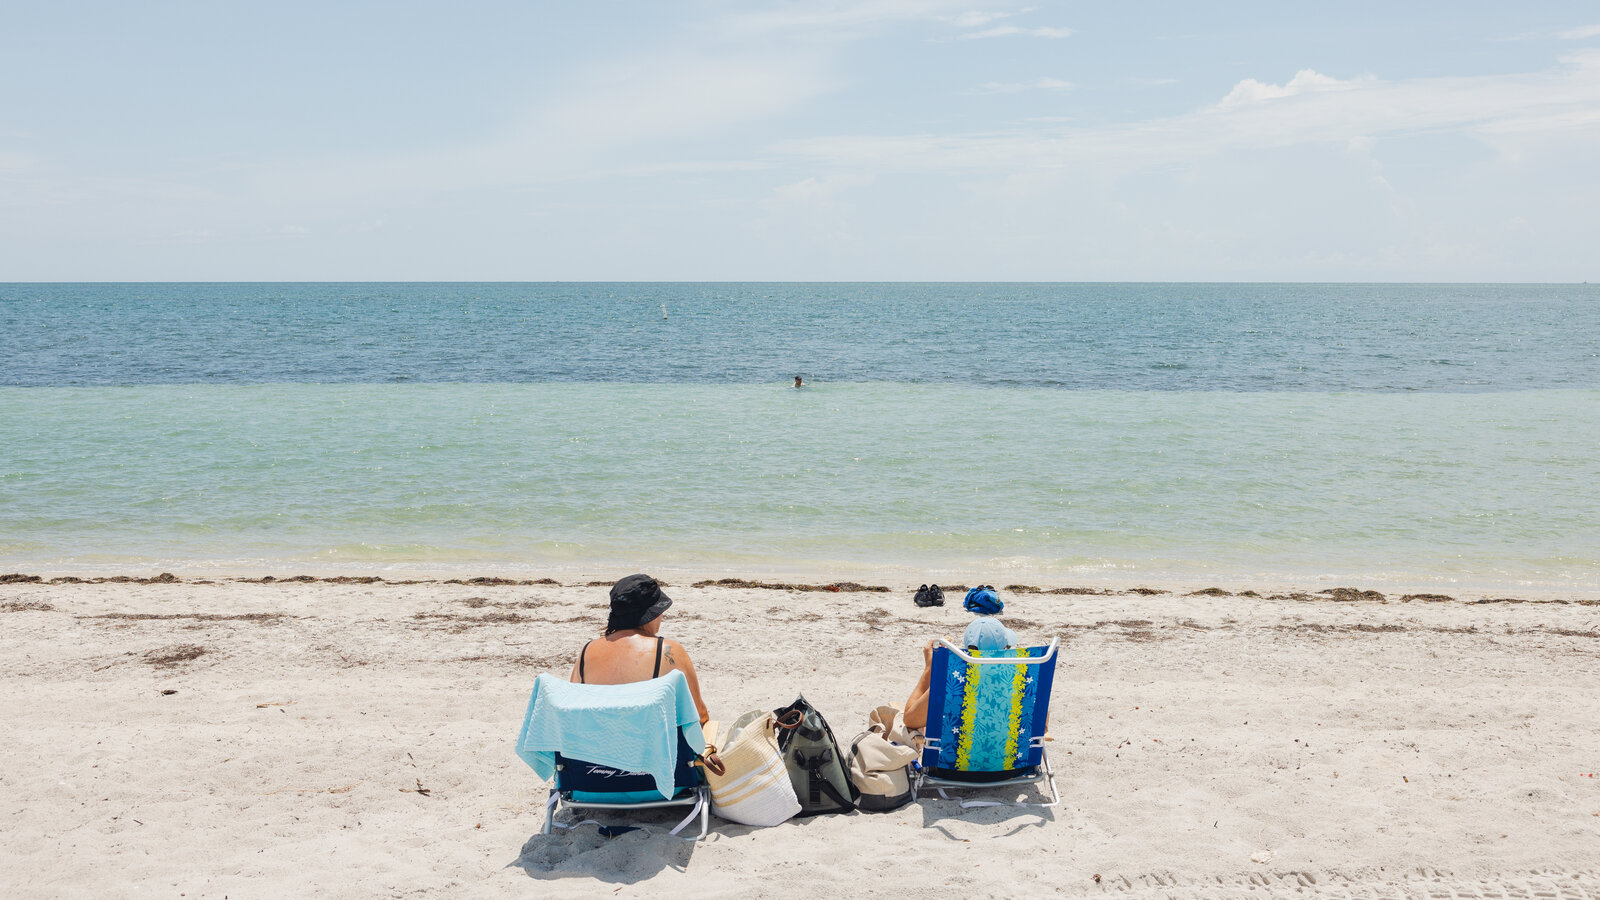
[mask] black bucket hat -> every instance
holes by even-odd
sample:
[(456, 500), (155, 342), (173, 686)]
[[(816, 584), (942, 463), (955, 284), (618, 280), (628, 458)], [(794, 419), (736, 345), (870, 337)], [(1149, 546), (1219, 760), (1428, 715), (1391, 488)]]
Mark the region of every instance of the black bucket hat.
[(610, 611), (606, 630), (608, 634), (619, 630), (636, 629), (660, 616), (672, 604), (672, 600), (663, 592), (655, 579), (645, 574), (633, 574), (625, 577), (617, 582), (610, 591)]

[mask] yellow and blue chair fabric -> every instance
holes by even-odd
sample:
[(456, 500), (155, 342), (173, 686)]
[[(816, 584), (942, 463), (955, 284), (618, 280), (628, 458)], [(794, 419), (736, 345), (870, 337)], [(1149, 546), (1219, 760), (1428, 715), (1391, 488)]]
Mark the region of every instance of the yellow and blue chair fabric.
[[(920, 763), (918, 787), (977, 788), (1048, 782), (1053, 799), (1051, 806), (1058, 800), (1045, 744), (1058, 641), (1053, 640), (1046, 646), (990, 651), (964, 650), (944, 640), (935, 648), (932, 665), (926, 741)], [(966, 803), (962, 805), (992, 805), (987, 803)]]

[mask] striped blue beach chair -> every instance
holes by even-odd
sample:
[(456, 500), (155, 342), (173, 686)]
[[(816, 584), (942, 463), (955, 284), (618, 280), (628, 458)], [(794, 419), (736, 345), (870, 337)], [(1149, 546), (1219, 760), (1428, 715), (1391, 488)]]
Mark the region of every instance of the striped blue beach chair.
[(994, 801), (962, 801), (962, 807), (1005, 805), (1053, 807), (1060, 802), (1045, 745), (1049, 707), (1058, 643), (1054, 638), (1047, 646), (985, 652), (964, 650), (943, 639), (933, 652), (926, 738), (914, 791), (937, 788), (941, 797), (951, 800), (945, 789), (975, 790), (1029, 784), (1049, 785), (1049, 803), (1002, 803)]

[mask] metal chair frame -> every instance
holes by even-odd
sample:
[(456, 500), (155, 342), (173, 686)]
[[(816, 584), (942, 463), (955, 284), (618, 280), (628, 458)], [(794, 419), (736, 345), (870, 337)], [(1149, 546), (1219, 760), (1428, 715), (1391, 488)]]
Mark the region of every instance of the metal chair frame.
[[(688, 816), (669, 832), (675, 836), (698, 815), (700, 822), (700, 833), (693, 840), (705, 840), (709, 830), (709, 789), (703, 783), (696, 787), (680, 789), (674, 797), (656, 801), (624, 802), (609, 802), (571, 799), (571, 790), (564, 791), (557, 787), (552, 787), (547, 801), (546, 816), (541, 833), (550, 834), (552, 827), (570, 828), (578, 825), (556, 825), (555, 820), (556, 815), (561, 809), (588, 810), (607, 810), (626, 811), (689, 806), (693, 808)], [(558, 765), (557, 785), (559, 783), (559, 773), (562, 767)]]

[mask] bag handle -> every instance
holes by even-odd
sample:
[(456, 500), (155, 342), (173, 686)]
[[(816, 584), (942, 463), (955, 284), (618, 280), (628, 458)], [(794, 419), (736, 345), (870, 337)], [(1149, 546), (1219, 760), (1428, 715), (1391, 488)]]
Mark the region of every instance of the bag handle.
[(697, 756), (691, 765), (702, 767), (715, 776), (723, 776), (726, 772), (726, 766), (721, 760), (714, 748), (710, 748), (702, 756)]
[(774, 724), (778, 727), (791, 731), (799, 727), (804, 722), (804, 713), (799, 709), (790, 709), (774, 717)]

